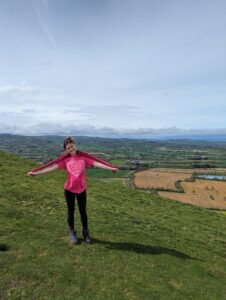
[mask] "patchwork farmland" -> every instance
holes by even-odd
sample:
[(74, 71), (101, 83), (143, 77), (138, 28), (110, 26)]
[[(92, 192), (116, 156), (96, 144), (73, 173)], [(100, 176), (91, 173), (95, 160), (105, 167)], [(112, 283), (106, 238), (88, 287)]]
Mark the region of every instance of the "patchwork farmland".
[[(89, 152), (103, 159), (108, 161), (118, 167), (120, 171), (114, 174), (98, 169), (93, 169), (87, 170), (87, 175), (93, 178), (98, 178), (104, 183), (110, 182), (117, 185), (131, 186), (131, 176), (132, 182), (135, 187), (154, 191), (162, 196), (167, 198), (210, 208), (225, 209), (225, 181), (214, 181), (206, 180), (202, 181), (195, 178), (194, 174), (213, 174), (226, 175), (226, 143), (222, 141), (215, 142), (198, 140), (170, 140), (166, 141), (123, 139), (114, 139), (94, 137), (85, 137), (77, 136), (76, 141), (78, 149)], [(19, 156), (40, 164), (50, 161), (63, 153), (62, 140), (63, 142), (63, 136), (22, 136), (3, 134), (0, 137), (0, 149), (4, 151), (9, 151)]]
[(160, 196), (171, 199), (198, 206), (214, 209), (221, 209), (226, 210), (226, 182), (218, 180), (205, 180), (195, 179), (193, 178), (199, 174), (210, 174), (225, 175), (226, 169), (220, 168), (222, 169), (176, 169), (156, 168), (135, 173), (133, 179), (133, 185), (138, 188), (149, 190), (156, 190)]

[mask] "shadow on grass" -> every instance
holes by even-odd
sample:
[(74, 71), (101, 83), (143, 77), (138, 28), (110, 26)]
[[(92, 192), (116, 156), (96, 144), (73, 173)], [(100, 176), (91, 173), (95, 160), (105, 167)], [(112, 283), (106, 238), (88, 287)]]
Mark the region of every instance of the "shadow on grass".
[(179, 251), (172, 249), (159, 246), (152, 246), (135, 243), (123, 242), (114, 242), (106, 241), (95, 239), (93, 239), (93, 242), (96, 243), (105, 245), (106, 248), (116, 250), (120, 250), (133, 251), (137, 253), (144, 254), (154, 255), (165, 254), (173, 256), (182, 259), (190, 259), (194, 260), (203, 261), (203, 260), (195, 258), (192, 257)]
[(1, 252), (8, 251), (9, 251), (9, 246), (8, 246), (5, 244), (0, 244), (0, 250)]

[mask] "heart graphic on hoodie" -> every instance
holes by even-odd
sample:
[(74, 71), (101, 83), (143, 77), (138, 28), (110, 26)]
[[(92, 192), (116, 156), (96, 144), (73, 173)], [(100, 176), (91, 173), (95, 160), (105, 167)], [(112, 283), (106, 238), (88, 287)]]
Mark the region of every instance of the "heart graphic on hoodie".
[(67, 168), (70, 173), (76, 177), (76, 178), (80, 176), (80, 175), (83, 171), (84, 170), (85, 164), (83, 160), (70, 160), (67, 164)]

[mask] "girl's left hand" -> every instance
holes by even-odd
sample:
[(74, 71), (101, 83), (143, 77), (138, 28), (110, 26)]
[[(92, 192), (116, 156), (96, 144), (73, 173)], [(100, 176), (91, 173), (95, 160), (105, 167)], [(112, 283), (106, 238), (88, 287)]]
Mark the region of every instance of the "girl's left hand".
[(118, 171), (118, 168), (112, 168), (111, 172), (112, 171), (114, 173)]
[(27, 175), (28, 176), (33, 177), (37, 175), (35, 173), (31, 171), (32, 172), (28, 172)]

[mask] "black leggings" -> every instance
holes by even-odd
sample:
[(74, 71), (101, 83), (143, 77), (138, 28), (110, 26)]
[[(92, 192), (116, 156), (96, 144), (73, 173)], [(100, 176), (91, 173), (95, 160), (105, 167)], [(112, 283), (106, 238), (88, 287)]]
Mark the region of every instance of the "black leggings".
[(70, 229), (73, 230), (74, 230), (74, 221), (75, 201), (75, 195), (76, 197), (79, 209), (81, 220), (83, 227), (84, 230), (88, 230), (88, 222), (86, 210), (86, 190), (79, 194), (74, 193), (65, 189), (64, 192), (65, 198), (67, 205), (68, 210), (67, 215), (67, 221)]

